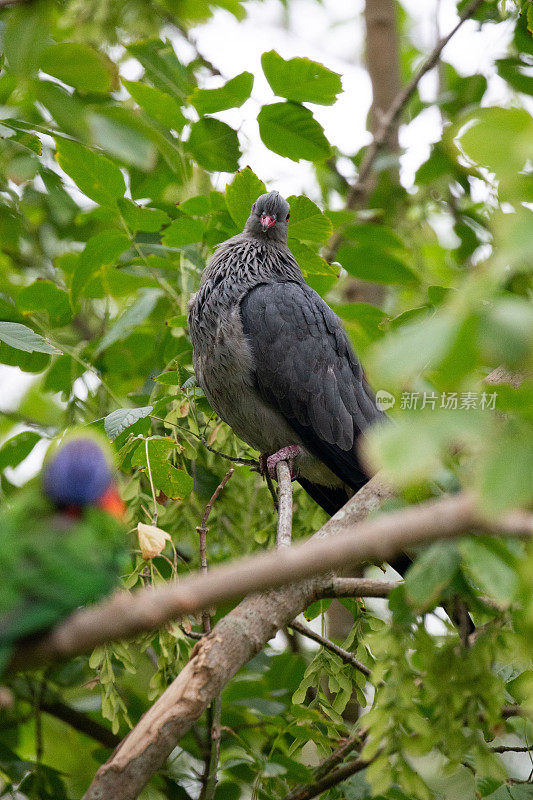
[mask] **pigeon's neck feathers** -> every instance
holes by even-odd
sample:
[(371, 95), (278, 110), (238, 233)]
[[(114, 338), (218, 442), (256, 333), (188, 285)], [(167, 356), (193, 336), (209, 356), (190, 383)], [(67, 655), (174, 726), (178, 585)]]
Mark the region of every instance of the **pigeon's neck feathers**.
[(290, 281), (303, 282), (302, 272), (290, 250), (286, 244), (260, 239), (245, 232), (226, 241), (219, 246), (204, 273), (202, 283), (210, 281), (217, 283), (222, 280), (227, 280), (243, 288), (248, 288), (262, 282), (279, 281)]

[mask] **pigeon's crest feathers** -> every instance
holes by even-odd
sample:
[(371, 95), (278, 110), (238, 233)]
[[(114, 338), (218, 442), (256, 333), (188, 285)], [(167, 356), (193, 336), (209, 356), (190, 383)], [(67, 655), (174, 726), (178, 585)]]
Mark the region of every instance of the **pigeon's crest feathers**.
[(288, 235), (288, 223), (290, 215), (290, 207), (287, 201), (275, 190), (260, 196), (253, 204), (248, 221), (245, 226), (244, 232), (250, 236), (286, 243)]

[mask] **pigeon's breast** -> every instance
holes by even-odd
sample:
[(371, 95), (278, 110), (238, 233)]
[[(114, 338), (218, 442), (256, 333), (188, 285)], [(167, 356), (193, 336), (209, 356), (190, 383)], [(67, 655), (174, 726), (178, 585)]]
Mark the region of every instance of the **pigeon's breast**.
[(198, 301), (193, 299), (190, 317), (190, 329), (193, 346), (193, 358), (196, 377), (210, 404), (219, 416), (243, 439), (255, 449), (266, 452), (273, 452), (288, 443), (298, 443), (298, 438), (279, 414), (265, 404), (259, 395), (255, 386), (253, 357), (242, 328), (238, 301), (234, 298), (228, 305), (223, 286), (216, 286), (208, 297), (204, 297), (200, 313), (196, 315), (194, 305)]

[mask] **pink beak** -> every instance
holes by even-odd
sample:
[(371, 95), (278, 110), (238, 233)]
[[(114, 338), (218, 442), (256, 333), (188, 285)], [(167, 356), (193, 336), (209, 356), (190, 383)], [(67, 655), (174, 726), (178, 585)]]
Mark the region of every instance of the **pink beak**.
[(276, 217), (265, 214), (263, 214), (260, 220), (262, 228), (266, 231), (268, 229), (272, 227), (276, 224)]

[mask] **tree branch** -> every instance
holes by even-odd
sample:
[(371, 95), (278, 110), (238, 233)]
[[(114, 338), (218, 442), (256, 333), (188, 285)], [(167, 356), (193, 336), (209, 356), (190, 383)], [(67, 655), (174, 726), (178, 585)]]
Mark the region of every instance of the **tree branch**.
[(293, 504), (291, 474), (289, 464), (285, 461), (279, 461), (276, 465), (276, 475), (278, 483), (278, 518), (276, 548), (281, 548), (290, 547), (292, 539), (292, 510)]
[[(499, 518), (485, 518), (476, 511), (473, 499), (465, 493), (428, 501), (361, 522), (357, 522), (364, 508), (373, 508), (379, 493), (375, 493), (375, 485), (369, 483), (311, 539), (277, 551), (258, 554), (218, 566), (205, 575), (196, 574), (158, 588), (149, 587), (132, 593), (118, 592), (110, 599), (95, 606), (79, 610), (58, 626), (42, 636), (19, 645), (10, 664), (11, 669), (24, 669), (87, 652), (105, 642), (134, 636), (142, 632), (156, 629), (168, 620), (203, 610), (214, 604), (236, 599), (250, 593), (278, 587), (372, 560), (387, 561), (417, 544), (427, 544), (439, 539), (460, 536), (474, 529), (503, 535), (528, 536), (533, 535), (533, 515), (518, 510)], [(334, 547), (325, 539), (336, 533)]]
[[(411, 79), (400, 92), (396, 95), (387, 112), (382, 116), (381, 123), (371, 143), (366, 150), (356, 179), (348, 192), (345, 205), (347, 209), (351, 210), (363, 205), (368, 195), (369, 187), (368, 179), (381, 149), (386, 145), (397, 122), (415, 92), (422, 77), (436, 65), (445, 46), (455, 34), (467, 19), (471, 17), (484, 0), (472, 0), (462, 12), (457, 23), (451, 31), (439, 41), (431, 52), (422, 63)], [(332, 235), (323, 254), (325, 259), (329, 262), (333, 261), (343, 238), (342, 232), (338, 231)]]
[(286, 795), (284, 800), (310, 800), (343, 781), (366, 768), (370, 762), (357, 757), (333, 770), (312, 784), (297, 787)]
[[(189, 607), (203, 608), (217, 599), (234, 597), (242, 593), (287, 583), (286, 588), (249, 597), (216, 624), (214, 630), (194, 647), (190, 661), (171, 685), (123, 741), (106, 764), (99, 769), (83, 800), (133, 800), (168, 756), (178, 742), (242, 665), (254, 656), (272, 636), (319, 596), (330, 579), (305, 577), (322, 573), (329, 568), (343, 568), (370, 558), (387, 560), (403, 548), (465, 533), (473, 526), (483, 530), (508, 535), (533, 535), (533, 516), (516, 511), (500, 520), (480, 520), (472, 499), (465, 494), (438, 499), (361, 522), (361, 517), (376, 505), (381, 495), (377, 485), (370, 482), (308, 542), (213, 569), (209, 575), (185, 579), (181, 584), (181, 600), (188, 599)], [(365, 763), (357, 762), (348, 774), (363, 768)], [(151, 606), (149, 598), (143, 593), (143, 607)], [(338, 770), (334, 778), (341, 780), (348, 776)], [(149, 617), (156, 612), (151, 607)]]
[(294, 619), (289, 626), (302, 635), (318, 643), (326, 649), (340, 657), (343, 662), (357, 669), (368, 677), (371, 671), (351, 653), (328, 639), (315, 632), (311, 628)]
[(398, 587), (402, 581), (386, 581), (363, 578), (341, 578), (334, 576), (331, 580), (330, 584), (324, 590), (323, 598), (366, 597), (384, 598), (388, 597), (392, 590)]

